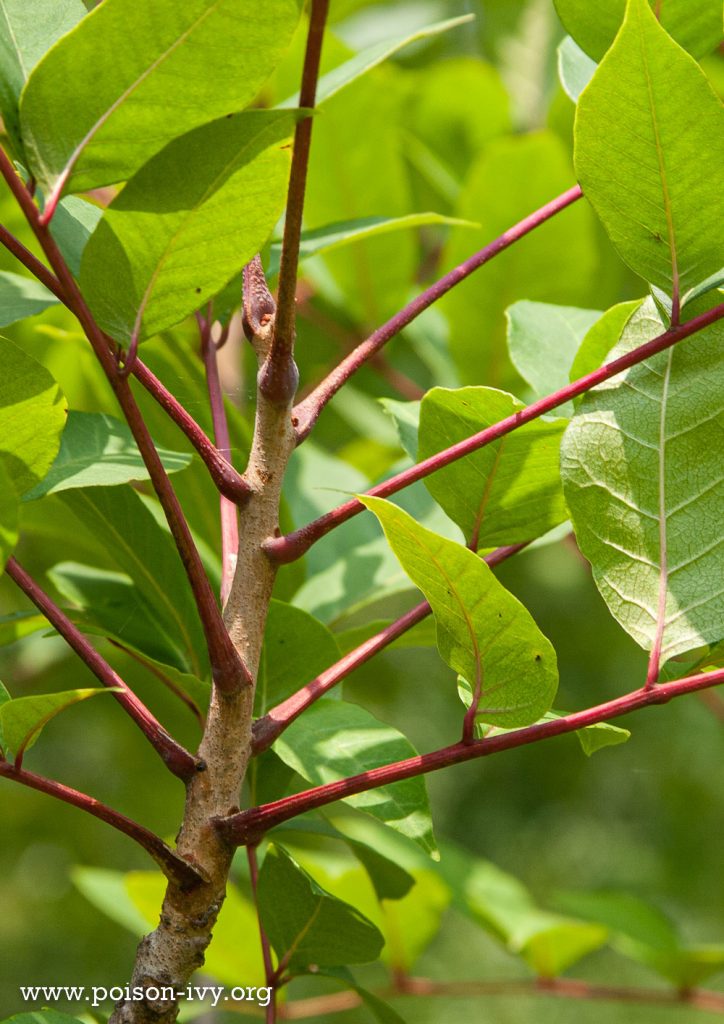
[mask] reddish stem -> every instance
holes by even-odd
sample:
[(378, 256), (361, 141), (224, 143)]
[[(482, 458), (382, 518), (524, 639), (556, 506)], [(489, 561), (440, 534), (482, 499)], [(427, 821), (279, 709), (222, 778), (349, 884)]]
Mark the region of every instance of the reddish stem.
[[(387, 497), (467, 455), (480, 449), (603, 382), (709, 326), (724, 317), (724, 303), (682, 324), (674, 327), (639, 347), (491, 426), (401, 472), (366, 492), (370, 496)], [(357, 499), (352, 499), (300, 529), (285, 536), (269, 539), (265, 544), (265, 549), (272, 560), (279, 563), (291, 562), (303, 555), (311, 545), (331, 530), (364, 510), (364, 506)]]
[(57, 276), (69, 307), (80, 323), (112, 387), (136, 442), (163, 510), (190, 583), (206, 639), (214, 682), (222, 691), (233, 692), (243, 685), (253, 685), (248, 670), (239, 657), (227, 632), (202, 562), (180, 505), (127, 381), (119, 371), (115, 357), (108, 347), (107, 340), (96, 323), (52, 235), (40, 222), (37, 208), (15, 172), (5, 152), (0, 148), (0, 169)]
[(139, 727), (173, 774), (185, 781), (191, 778), (202, 764), (172, 738), (111, 666), (102, 658), (76, 626), (27, 573), (13, 557), (9, 557), (5, 571), (43, 614), (58, 632), (104, 686), (118, 689), (113, 695)]
[[(253, 753), (258, 754), (266, 750), (291, 723), (308, 707), (357, 669), (431, 613), (432, 609), (427, 601), (423, 601), (377, 634), (365, 641), (295, 693), (273, 708), (253, 724)], [(526, 547), (525, 543), (497, 548), (484, 558), (488, 565), (494, 566)]]
[(398, 334), (426, 309), (480, 267), (521, 238), (582, 197), (580, 186), (576, 185), (516, 224), (499, 237), (449, 272), (418, 296), (359, 345), (302, 401), (295, 407), (294, 414), (297, 421), (297, 436), (300, 443), (307, 437), (324, 407), (351, 376), (386, 343)]
[[(298, 381), (293, 355), (296, 311), (296, 291), (302, 221), (312, 130), (312, 117), (306, 117), (296, 125), (288, 191), (280, 267), (276, 316), (270, 354), (260, 373), (259, 387), (269, 400), (283, 404), (292, 400)], [(324, 31), (330, 0), (312, 0), (299, 101), (300, 108), (314, 109)]]
[[(188, 438), (206, 465), (213, 480), (219, 491), (231, 500), (241, 505), (247, 501), (251, 492), (243, 477), (237, 472), (215, 447), (198, 424), (144, 363), (136, 357), (131, 372)], [(46, 287), (73, 312), (67, 296), (58, 279), (44, 264), (4, 227), (0, 224), (0, 242)], [(115, 351), (115, 346), (111, 339), (105, 338), (110, 351)]]
[[(229, 464), (231, 464), (231, 444), (218, 365), (217, 348), (211, 337), (211, 315), (204, 318), (198, 316), (201, 338), (201, 343), (214, 430), (214, 439), (220, 453)], [(236, 505), (222, 494), (220, 498), (221, 541), (222, 555), (221, 604), (225, 604), (231, 589), (235, 571), (239, 544), (238, 517)]]
[(462, 742), (428, 753), (386, 765), (223, 818), (216, 819), (216, 825), (227, 840), (238, 845), (257, 842), (270, 829), (291, 818), (350, 796), (409, 778), (420, 776), (446, 767), (558, 736), (624, 715), (649, 705), (664, 704), (681, 695), (706, 689), (724, 682), (724, 668), (716, 671), (693, 676), (651, 688), (642, 688), (615, 699), (575, 713), (467, 744)]
[(187, 890), (194, 888), (203, 883), (204, 879), (192, 866), (172, 850), (156, 835), (139, 824), (92, 797), (60, 783), (16, 767), (0, 758), (0, 775), (74, 806), (105, 822), (132, 839), (148, 852), (168, 878)]

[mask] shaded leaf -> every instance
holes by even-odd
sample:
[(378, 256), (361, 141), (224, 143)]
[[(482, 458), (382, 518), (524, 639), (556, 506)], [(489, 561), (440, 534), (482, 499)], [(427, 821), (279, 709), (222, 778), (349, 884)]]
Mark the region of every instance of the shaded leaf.
[[(47, 494), (73, 488), (120, 485), (124, 483), (149, 479), (149, 475), (129, 428), (119, 420), (105, 414), (70, 411), (61, 440), (60, 449), (51, 469), (41, 482), (26, 495), (24, 500), (35, 500)], [(169, 451), (156, 447), (167, 474), (177, 472), (187, 467), (193, 459), (189, 454)]]
[(4, 744), (16, 754), (33, 746), (47, 723), (58, 714), (73, 705), (96, 695), (114, 692), (109, 688), (93, 688), (72, 690), (56, 693), (33, 695), (12, 699), (0, 705), (0, 728)]
[(1, 344), (2, 375), (0, 382), (0, 454), (3, 458), (5, 468), (19, 496), (39, 482), (49, 469), (58, 451), (66, 417), (66, 402), (60, 388), (46, 369), (18, 347), (3, 338)]
[(578, 45), (571, 36), (566, 36), (558, 47), (557, 52), (559, 79), (566, 93), (573, 102), (577, 103), (581, 93), (588, 84), (596, 69), (597, 65)]
[[(191, 0), (181, 5), (169, 0), (155, 0), (152, 7), (129, 0), (105, 0), (43, 58), (31, 75), (22, 98), (20, 114), (23, 140), (33, 173), (48, 196), (53, 190), (81, 191), (127, 179), (170, 140), (213, 119), (241, 109), (250, 102), (285, 50), (299, 18), (296, 0), (269, 0), (259, 9), (239, 5), (235, 0)], [(211, 67), (224, 69), (223, 74), (210, 74)], [(134, 45), (125, 45), (130, 36)]]
[(292, 133), (299, 112), (255, 111), (221, 118), (175, 139), (141, 168), (111, 204), (85, 248), (81, 270), (81, 285), (99, 325), (117, 340), (127, 343), (135, 332), (143, 340), (182, 320), (219, 291), (262, 246), (283, 208), (289, 166), (289, 149), (282, 144)]
[[(394, 728), (382, 723), (360, 706), (322, 698), (312, 705), (288, 727), (275, 743), (273, 749), (287, 764), (314, 785), (320, 785), (396, 761), (415, 756), (416, 752), (411, 743)], [(416, 777), (348, 797), (347, 803), (374, 816), (390, 827), (413, 839), (429, 852), (434, 853), (435, 845), (424, 778)]]
[[(724, 637), (724, 537), (720, 512), (724, 498), (724, 478), (721, 473), (721, 441), (724, 422), (724, 372), (723, 327), (715, 324), (687, 341), (634, 367), (590, 392), (582, 401), (565, 434), (561, 452), (563, 483), (579, 546), (592, 565), (594, 579), (612, 614), (646, 651), (660, 639), (661, 662)], [(619, 356), (665, 330), (650, 298), (632, 315), (612, 356)]]
[(383, 945), (383, 937), (375, 926), (352, 907), (327, 893), (277, 844), (269, 844), (259, 876), (258, 899), (261, 918), (274, 950), (292, 973), (303, 971), (312, 964), (327, 966), (350, 963), (363, 963), (376, 959)]
[(721, 267), (722, 255), (718, 225), (724, 215), (720, 170), (724, 164), (724, 111), (701, 69), (663, 30), (645, 0), (629, 0), (624, 26), (578, 102), (575, 127), (575, 167), (580, 184), (622, 258), (638, 274), (672, 295), (674, 287), (686, 291)]
[(424, 593), (431, 605), (437, 622), (439, 651), (450, 667), (465, 677), (479, 694), (477, 718), (481, 721), (510, 727), (526, 725), (536, 721), (549, 709), (556, 691), (558, 678), (555, 652), (524, 606), (499, 583), (488, 566), (473, 552), (422, 527), (402, 510), (381, 499), (363, 496), (359, 499), (378, 516), (393, 550), (411, 579)]
[(65, 260), (74, 276), (79, 277), (83, 252), (90, 236), (97, 226), (103, 215), (103, 209), (79, 197), (69, 195), (59, 203), (51, 223), (50, 230)]
[(6, 326), (14, 322), (37, 314), (58, 302), (55, 296), (37, 280), (9, 272), (0, 272), (0, 326)]

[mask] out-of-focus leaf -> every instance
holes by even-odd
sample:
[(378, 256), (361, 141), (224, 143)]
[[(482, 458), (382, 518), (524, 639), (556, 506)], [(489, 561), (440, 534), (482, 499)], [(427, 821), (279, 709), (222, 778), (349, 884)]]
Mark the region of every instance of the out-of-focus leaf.
[[(360, 706), (323, 698), (312, 705), (288, 727), (274, 745), (273, 750), (297, 772), (314, 785), (320, 785), (351, 775), (358, 774), (391, 762), (415, 756), (416, 752), (411, 743), (394, 728), (382, 723)], [(433, 855), (436, 850), (424, 778), (416, 777), (346, 798), (349, 804), (374, 816), (390, 827), (413, 839)]]
[[(26, 501), (40, 498), (47, 494), (71, 488), (118, 485), (132, 481), (147, 480), (149, 475), (129, 428), (119, 420), (105, 414), (71, 411), (61, 438), (60, 449), (51, 469), (41, 482), (24, 497)], [(190, 465), (192, 457), (186, 453), (174, 452), (156, 447), (167, 474), (177, 472)]]
[(571, 36), (566, 36), (560, 44), (557, 51), (559, 79), (565, 91), (572, 101), (576, 104), (583, 89), (587, 86), (598, 65), (585, 53)]
[[(594, 389), (583, 399), (564, 436), (561, 452), (563, 483), (579, 546), (592, 565), (594, 579), (613, 616), (646, 651), (659, 645), (661, 662), (722, 638), (724, 631), (724, 551), (720, 515), (724, 493), (724, 479), (721, 473), (721, 443), (724, 413), (721, 397), (724, 387), (724, 328), (717, 323), (680, 345), (653, 357)], [(622, 355), (665, 330), (650, 298), (632, 315), (612, 356)]]
[(141, 168), (111, 204), (85, 248), (81, 269), (81, 285), (99, 325), (117, 340), (127, 343), (134, 334), (143, 340), (177, 323), (217, 293), (262, 246), (283, 208), (289, 165), (289, 148), (283, 144), (293, 131), (299, 112), (255, 111), (223, 117), (175, 139)]
[[(558, 469), (560, 442), (566, 423), (563, 419), (539, 419), (426, 477), (425, 485), (444, 510), (460, 527), (470, 547), (475, 551), (535, 539), (567, 518)], [(524, 408), (512, 395), (492, 389), (471, 387), (454, 390), (435, 388), (428, 392), (421, 404), (418, 457), (422, 461)]]
[(3, 339), (0, 343), (0, 360), (2, 367), (0, 382), (0, 452), (7, 472), (19, 496), (43, 479), (58, 451), (66, 417), (66, 402), (60, 388), (46, 369), (18, 347)]
[(0, 272), (0, 326), (6, 326), (14, 322), (37, 314), (52, 305), (57, 304), (58, 300), (44, 285), (34, 279), (9, 272)]
[(340, 964), (369, 962), (378, 956), (384, 940), (378, 929), (354, 908), (327, 893), (278, 845), (272, 843), (267, 850), (259, 876), (258, 899), (261, 918), (270, 941), (279, 959), (284, 958), (290, 972), (304, 971), (311, 963), (329, 967)]
[(14, 612), (0, 617), (0, 646), (8, 645), (41, 629), (49, 629), (50, 625), (43, 615), (35, 612)]
[(91, 689), (78, 689), (55, 693), (34, 695), (12, 699), (0, 705), (0, 734), (4, 746), (16, 753), (30, 749), (36, 742), (42, 730), (49, 721), (67, 708), (96, 695), (113, 692), (110, 688), (93, 688)]
[(413, 582), (422, 589), (431, 605), (437, 621), (439, 650), (446, 662), (469, 681), (479, 694), (477, 717), (479, 721), (510, 727), (527, 725), (539, 719), (550, 707), (557, 688), (558, 676), (555, 652), (524, 606), (499, 583), (488, 566), (473, 552), (422, 527), (398, 507), (380, 499), (363, 496), (359, 499), (377, 516), (396, 555)]
[[(295, 0), (267, 0), (260, 9), (240, 8), (236, 0), (189, 0), (180, 6), (172, 0), (155, 0), (152, 7), (129, 0), (105, 0), (41, 60), (30, 76), (22, 97), (20, 117), (22, 136), (32, 172), (48, 196), (53, 190), (77, 192), (128, 179), (141, 165), (177, 136), (243, 107), (250, 102), (283, 53), (297, 24), (299, 9)], [(224, 69), (223, 74), (210, 74), (211, 67)], [(123, 45), (131, 37), (134, 45)]]
[[(623, 260), (646, 280), (672, 294), (674, 284), (684, 292), (721, 267), (722, 251), (718, 225), (724, 216), (724, 196), (721, 186), (721, 169), (724, 164), (724, 109), (697, 63), (668, 36), (644, 0), (629, 0), (624, 26), (578, 102), (575, 129), (575, 169), (587, 200), (591, 203)], [(700, 154), (692, 171), (691, 152)]]
[[(14, 486), (6, 470), (2, 457), (0, 457), (0, 571), (3, 569), (17, 542), (18, 536), (18, 500)], [(0, 625), (0, 636), (4, 635)]]

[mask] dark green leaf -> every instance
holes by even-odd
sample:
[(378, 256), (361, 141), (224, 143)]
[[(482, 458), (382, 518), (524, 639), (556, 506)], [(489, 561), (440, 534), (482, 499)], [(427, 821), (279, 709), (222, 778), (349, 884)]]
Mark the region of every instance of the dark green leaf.
[[(129, 482), (149, 479), (148, 472), (129, 429), (123, 422), (104, 414), (70, 411), (61, 440), (60, 449), (51, 469), (42, 481), (26, 495), (24, 500), (35, 500), (47, 494), (73, 488), (120, 485)], [(167, 473), (177, 472), (189, 466), (192, 457), (186, 453), (172, 452), (157, 448)]]
[(261, 918), (274, 950), (292, 973), (303, 971), (311, 965), (332, 966), (340, 964), (369, 962), (379, 956), (384, 940), (377, 928), (354, 908), (324, 891), (279, 845), (271, 844), (267, 850), (259, 876), (258, 897)]
[(338, 660), (339, 652), (334, 636), (327, 627), (303, 610), (280, 601), (271, 600), (266, 625), (255, 698), (255, 714), (262, 716), (273, 706), (286, 698)]
[(61, 190), (77, 192), (129, 178), (144, 162), (174, 138), (211, 120), (243, 108), (250, 102), (286, 47), (296, 26), (299, 8), (295, 0), (267, 0), (261, 8), (240, 6), (235, 0), (190, 0), (180, 5), (172, 0), (154, 0), (152, 7), (132, 0), (104, 0), (40, 62), (32, 74), (23, 95), (20, 114), (23, 140), (33, 173), (47, 195)]
[(222, 118), (173, 140), (141, 169), (115, 199), (85, 248), (81, 270), (81, 284), (97, 321), (113, 338), (126, 343), (135, 333), (143, 340), (177, 323), (217, 293), (262, 246), (282, 210), (289, 167), (289, 148), (282, 143), (292, 134), (298, 113), (256, 111)]
[[(286, 729), (272, 749), (297, 772), (314, 785), (319, 785), (396, 761), (415, 756), (416, 752), (411, 743), (395, 729), (381, 722), (360, 706), (322, 698), (311, 706)], [(435, 845), (424, 778), (416, 777), (349, 797), (349, 804), (374, 816), (390, 827), (413, 839), (429, 852), (434, 853)]]
[[(663, 31), (645, 0), (629, 0), (624, 26), (578, 102), (575, 131), (575, 164), (579, 181), (619, 253), (635, 272), (672, 295), (673, 289), (688, 290), (721, 267), (722, 255), (718, 226), (724, 216), (724, 193), (721, 187), (721, 169), (724, 164), (724, 110), (699, 66)], [(698, 154), (694, 166), (690, 154)]]

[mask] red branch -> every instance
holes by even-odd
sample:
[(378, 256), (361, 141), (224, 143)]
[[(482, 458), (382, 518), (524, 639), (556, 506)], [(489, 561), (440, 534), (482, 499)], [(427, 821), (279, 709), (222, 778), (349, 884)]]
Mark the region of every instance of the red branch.
[(116, 672), (93, 647), (76, 626), (19, 564), (12, 556), (6, 564), (6, 572), (47, 619), (103, 685), (118, 690), (112, 694), (138, 726), (161, 757), (173, 774), (185, 781), (191, 778), (200, 767), (200, 762), (174, 740)]
[(479, 268), (521, 238), (582, 197), (580, 186), (576, 185), (516, 224), (499, 237), (449, 272), (418, 296), (353, 350), (311, 393), (296, 406), (294, 412), (298, 442), (302, 441), (308, 436), (323, 408), (352, 375), (390, 340), (398, 334), (426, 309)]
[[(293, 352), (296, 314), (296, 290), (302, 221), (312, 130), (312, 117), (306, 117), (296, 125), (288, 191), (280, 267), (276, 316), (270, 354), (260, 372), (259, 387), (269, 400), (283, 404), (293, 399), (298, 381), (298, 375), (293, 360)], [(314, 108), (324, 32), (330, 0), (312, 0), (299, 101), (300, 108)]]
[(74, 806), (105, 822), (137, 842), (156, 862), (167, 877), (186, 890), (193, 889), (204, 882), (203, 877), (197, 873), (196, 869), (171, 849), (156, 835), (139, 824), (92, 797), (60, 783), (16, 767), (0, 758), (0, 775)]
[[(394, 622), (347, 654), (291, 696), (271, 709), (265, 716), (257, 720), (253, 726), (253, 753), (258, 754), (266, 750), (289, 725), (308, 707), (357, 669), (431, 613), (432, 609), (427, 601), (423, 601)], [(483, 558), (489, 566), (495, 566), (527, 546), (526, 542), (497, 549)]]
[[(516, 413), (401, 472), (366, 492), (370, 496), (387, 497), (467, 455), (482, 448), (594, 387), (707, 327), (724, 317), (724, 303), (682, 324), (674, 327), (623, 356), (580, 378), (550, 395), (535, 402)], [(300, 557), (319, 539), (337, 526), (363, 511), (365, 507), (357, 499), (352, 499), (300, 529), (285, 536), (268, 539), (265, 544), (265, 549), (272, 560), (279, 563), (291, 562)]]
[(409, 778), (420, 776), (449, 766), (561, 735), (621, 716), (650, 705), (664, 704), (681, 695), (706, 689), (724, 682), (724, 668), (713, 672), (693, 676), (651, 688), (643, 688), (599, 705), (552, 720), (470, 743), (460, 742), (442, 749), (389, 764), (226, 817), (216, 819), (216, 826), (227, 840), (237, 845), (257, 842), (270, 829), (291, 818), (350, 796)]
[(96, 323), (52, 235), (40, 222), (38, 209), (15, 172), (5, 152), (0, 148), (0, 170), (38, 240), (61, 285), (69, 307), (80, 323), (108, 379), (136, 442), (165, 515), (191, 587), (206, 639), (214, 682), (222, 691), (233, 692), (243, 685), (252, 685), (252, 680), (248, 670), (239, 657), (227, 632), (202, 562), (181, 507), (132, 392), (107, 344), (107, 339)]
[[(205, 464), (218, 490), (229, 499), (241, 505), (247, 501), (251, 492), (246, 482), (214, 445), (196, 421), (141, 360), (136, 358), (130, 371), (187, 437)], [(46, 287), (65, 305), (73, 312), (70, 302), (57, 277), (32, 253), (4, 227), (0, 224), (0, 242)], [(110, 351), (115, 351), (115, 346), (111, 339), (105, 338)]]

